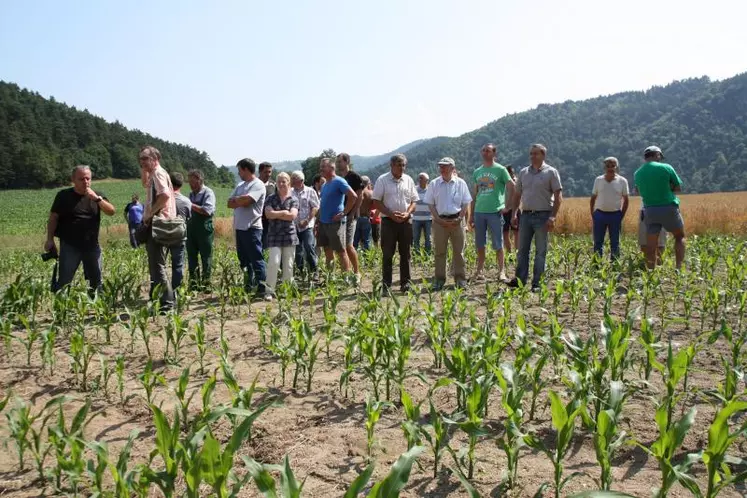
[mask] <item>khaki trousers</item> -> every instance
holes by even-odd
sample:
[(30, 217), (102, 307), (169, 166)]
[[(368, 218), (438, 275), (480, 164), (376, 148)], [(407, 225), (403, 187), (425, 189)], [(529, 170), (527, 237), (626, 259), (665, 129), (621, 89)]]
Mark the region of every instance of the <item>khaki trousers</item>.
[(448, 251), (448, 243), (451, 242), (453, 257), (453, 265), (454, 277), (457, 281), (466, 279), (466, 275), (464, 254), (466, 234), (466, 226), (464, 220), (459, 224), (452, 227), (445, 228), (434, 221), (432, 225), (432, 230), (433, 244), (435, 259), (435, 278), (442, 281), (446, 281), (446, 267)]

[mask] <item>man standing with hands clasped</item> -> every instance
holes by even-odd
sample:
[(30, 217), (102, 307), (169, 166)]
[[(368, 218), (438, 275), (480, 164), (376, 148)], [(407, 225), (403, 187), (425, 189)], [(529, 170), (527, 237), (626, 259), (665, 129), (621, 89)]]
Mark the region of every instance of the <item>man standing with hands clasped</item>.
[(618, 174), (618, 160), (614, 157), (609, 157), (604, 160), (605, 174), (597, 177), (594, 182), (592, 194), (590, 201), (590, 207), (593, 226), (594, 252), (600, 257), (602, 257), (605, 234), (609, 231), (611, 259), (616, 260), (619, 255), (619, 242), (622, 222), (628, 208), (629, 200), (629, 189), (627, 180)]
[(189, 266), (189, 278), (190, 288), (205, 291), (209, 290), (212, 270), (212, 257), (214, 238), (213, 218), (216, 206), (216, 197), (214, 191), (204, 184), (204, 174), (199, 170), (192, 170), (187, 174), (191, 190), (189, 197), (192, 212), (188, 222), (187, 239), (187, 251)]
[(466, 225), (465, 221), (472, 198), (467, 185), (465, 181), (457, 177), (455, 173), (455, 161), (448, 156), (439, 161), (440, 176), (429, 183), (424, 202), (429, 206), (433, 221), (432, 229), (435, 258), (435, 276), (433, 286), (434, 290), (442, 290), (446, 280), (446, 265), (449, 240), (452, 244), (454, 277), (457, 287), (466, 287), (466, 274), (464, 253), (466, 234)]
[(74, 168), (72, 174), (73, 187), (61, 190), (57, 193), (50, 211), (47, 227), (47, 237), (43, 249), (48, 253), (57, 254), (57, 248), (54, 241), (55, 236), (60, 239), (59, 258), (59, 279), (52, 284), (55, 292), (65, 287), (71, 283), (78, 268), (82, 263), (85, 277), (89, 284), (90, 291), (94, 292), (100, 289), (102, 284), (101, 255), (101, 248), (99, 244), (100, 214), (102, 210), (107, 216), (115, 215), (115, 209), (102, 193), (98, 193), (91, 189), (92, 173), (89, 166), (81, 165)]
[[(548, 233), (554, 229), (556, 218), (562, 202), (562, 187), (558, 171), (545, 162), (547, 148), (541, 144), (533, 144), (530, 149), (530, 165), (522, 169), (518, 175), (512, 206), (522, 206), (519, 233), (518, 259), (515, 278), (509, 282), (509, 287), (518, 287), (520, 282), (525, 285), (528, 279), (529, 267), (529, 258), (532, 241), (534, 239), (536, 249), (531, 286), (533, 290), (538, 290), (545, 268), (548, 240)], [(513, 212), (511, 225), (518, 226), (517, 211)]]
[(408, 175), (404, 173), (407, 165), (407, 160), (404, 154), (396, 154), (390, 158), (390, 172), (382, 175), (376, 181), (372, 195), (375, 207), (380, 211), (382, 218), (381, 237), (382, 257), (382, 280), (383, 290), (388, 291), (392, 283), (393, 261), (394, 253), (398, 250), (400, 258), (400, 287), (402, 292), (407, 292), (410, 286), (411, 276), (410, 268), (411, 252), (411, 246), (413, 237), (411, 216), (416, 207), (416, 203), (419, 198), (413, 179)]

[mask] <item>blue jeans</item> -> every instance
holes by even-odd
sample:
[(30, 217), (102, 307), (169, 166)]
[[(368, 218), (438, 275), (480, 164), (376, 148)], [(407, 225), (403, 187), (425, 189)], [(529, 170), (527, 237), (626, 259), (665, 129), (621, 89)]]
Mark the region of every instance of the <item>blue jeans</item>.
[(431, 232), (432, 220), (413, 220), (413, 247), (416, 252), (419, 252), (420, 248), (420, 236), (422, 232), (424, 240), (424, 246), (426, 253), (430, 254), (431, 250)]
[(135, 236), (137, 230), (141, 223), (134, 224), (132, 223), (128, 223), (128, 226), (130, 243), (133, 248), (137, 248), (139, 244), (138, 243)]
[(503, 249), (503, 215), (498, 211), (493, 213), (474, 213), (475, 237), (476, 249), (484, 249), (487, 244), (487, 232), (490, 230), (492, 246), (495, 251)]
[(249, 291), (256, 287), (258, 294), (265, 294), (266, 270), (265, 261), (263, 255), (262, 237), (263, 233), (262, 229), (254, 228), (250, 228), (246, 230), (236, 230), (236, 248), (239, 261), (242, 269), (245, 273), (245, 289)]
[(516, 276), (523, 284), (527, 283), (529, 268), (529, 259), (532, 240), (534, 239), (536, 252), (534, 262), (533, 270), (532, 287), (538, 287), (545, 268), (548, 239), (548, 233), (546, 224), (551, 214), (551, 211), (533, 213), (527, 212), (522, 212), (519, 229), (519, 243)]
[(296, 268), (300, 271), (304, 271), (304, 259), (308, 266), (309, 272), (313, 274), (317, 271), (318, 261), (318, 257), (315, 248), (315, 239), (313, 233), (313, 229), (307, 227), (307, 229), (297, 233), (299, 242), (295, 250), (295, 260)]
[(370, 250), (372, 243), (372, 231), (369, 217), (362, 217), (358, 218), (353, 244), (357, 250), (360, 244), (363, 250)]
[(609, 231), (611, 257), (614, 261), (619, 255), (619, 243), (622, 220), (622, 211), (610, 212), (606, 212), (599, 210), (595, 210), (593, 214), (593, 229), (594, 249), (595, 253), (601, 257), (603, 253), (603, 248), (606, 231)]
[(100, 290), (102, 283), (102, 275), (101, 266), (102, 262), (100, 246), (86, 250), (82, 250), (75, 247), (64, 241), (60, 240), (59, 263), (58, 261), (59, 275), (54, 290), (60, 290), (71, 283), (79, 266), (82, 264), (85, 278), (88, 282), (90, 291), (95, 291)]
[(186, 242), (169, 247), (169, 252), (171, 256), (172, 280), (172, 289), (177, 289), (182, 284), (184, 273), (184, 258), (186, 246)]

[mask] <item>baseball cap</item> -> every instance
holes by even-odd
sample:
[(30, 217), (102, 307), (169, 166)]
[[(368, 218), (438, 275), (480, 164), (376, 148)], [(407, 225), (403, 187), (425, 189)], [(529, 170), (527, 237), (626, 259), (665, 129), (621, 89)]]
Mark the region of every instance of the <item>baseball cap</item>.
[(440, 160), (439, 159), (438, 165), (446, 165), (455, 166), (455, 162), (453, 158), (449, 157), (445, 157)]
[(647, 147), (644, 151), (644, 156), (657, 152), (663, 155), (661, 156), (664, 157), (662, 150), (657, 146), (652, 145), (652, 146)]

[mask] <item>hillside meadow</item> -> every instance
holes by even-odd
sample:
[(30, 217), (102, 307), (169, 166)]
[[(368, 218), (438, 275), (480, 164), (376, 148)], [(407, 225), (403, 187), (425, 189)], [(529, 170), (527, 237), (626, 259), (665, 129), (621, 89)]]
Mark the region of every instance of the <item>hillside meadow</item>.
[[(48, 213), (58, 188), (35, 190), (9, 190), (0, 192), (0, 210), (3, 214), (0, 218), (0, 247), (9, 249), (34, 248), (43, 241)], [(683, 195), (681, 205), (688, 235), (722, 234), (747, 235), (747, 194), (743, 192)], [(139, 180), (102, 180), (94, 183), (93, 188), (104, 192), (117, 208), (117, 216), (103, 218), (102, 240), (126, 238), (126, 228), (122, 211), (134, 192), (144, 196), (144, 192)], [(566, 198), (560, 214), (556, 232), (562, 234), (589, 234), (591, 229), (588, 197)], [(232, 238), (231, 212), (226, 206), (226, 201), (232, 190), (227, 187), (216, 187), (215, 191), (218, 199), (216, 229), (219, 236)], [(632, 196), (630, 210), (625, 222), (624, 233), (635, 234), (637, 227), (637, 213), (640, 208), (640, 198)], [(190, 188), (185, 185), (185, 193)]]

